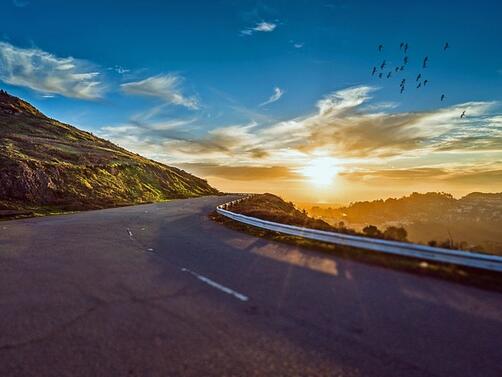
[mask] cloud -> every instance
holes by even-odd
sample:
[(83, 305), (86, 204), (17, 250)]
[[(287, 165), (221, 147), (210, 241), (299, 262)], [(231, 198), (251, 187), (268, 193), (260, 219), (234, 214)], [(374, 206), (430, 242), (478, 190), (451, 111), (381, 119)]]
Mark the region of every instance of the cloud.
[(67, 97), (83, 99), (96, 99), (102, 97), (105, 88), (100, 78), (101, 74), (89, 63), (72, 57), (61, 58), (36, 48), (27, 49), (19, 48), (5, 42), (0, 42), (0, 80), (10, 85), (26, 87), (44, 94), (57, 94)]
[(162, 74), (139, 81), (121, 84), (121, 89), (126, 93), (131, 94), (158, 97), (168, 103), (185, 107), (191, 109), (198, 109), (199, 105), (198, 100), (194, 97), (187, 97), (181, 92), (180, 88), (183, 78), (174, 74)]
[(277, 101), (284, 95), (285, 91), (282, 89), (278, 87), (275, 87), (274, 89), (274, 93), (268, 100), (264, 102), (259, 105), (261, 107), (272, 103)]
[(276, 24), (267, 22), (261, 22), (257, 24), (257, 25), (253, 30), (260, 32), (270, 32), (274, 31), (277, 26)]
[[(243, 180), (238, 168), (245, 172), (262, 172), (264, 177), (271, 170), (259, 170), (271, 166), (291, 173), (291, 175), (281, 173), (280, 177), (292, 177), (314, 158), (327, 157), (335, 159), (340, 165), (340, 175), (360, 180), (372, 179), (378, 177), (388, 182), (394, 179), (413, 180), (438, 178), (445, 182), (467, 182), (468, 177), (489, 175), (499, 176), (499, 167), (474, 168), (497, 158), (502, 161), (502, 116), (493, 114), (495, 102), (471, 102), (428, 111), (412, 112), (399, 112), (394, 105), (376, 103), (372, 106), (372, 97), (376, 89), (368, 86), (358, 86), (333, 92), (318, 100), (315, 110), (310, 114), (278, 122), (260, 124), (255, 122), (218, 127), (201, 134), (206, 125), (195, 119), (189, 126), (195, 128), (191, 130), (185, 125), (163, 130), (153, 124), (134, 130), (129, 129), (120, 131), (112, 126), (107, 129), (108, 137), (119, 144), (164, 162), (179, 164), (203, 164), (205, 172), (221, 177)], [(445, 161), (449, 159), (456, 162), (457, 166), (437, 167), (438, 161)], [(454, 170), (465, 171), (463, 176), (453, 175)], [(460, 115), (465, 109), (467, 116), (461, 120)]]
[(257, 23), (255, 27), (245, 29), (240, 32), (242, 33), (240, 34), (249, 36), (255, 33), (256, 32), (272, 32), (277, 28), (277, 24), (275, 23), (262, 21), (262, 22)]
[(304, 43), (303, 42), (299, 42), (292, 40), (289, 41), (289, 42), (294, 48), (299, 49), (300, 49), (304, 47)]
[(377, 184), (393, 182), (395, 184), (412, 184), (417, 182), (424, 183), (427, 181), (435, 183), (445, 183), (465, 185), (473, 185), (487, 184), (495, 186), (502, 184), (502, 162), (494, 162), (496, 163), (477, 164), (473, 163), (467, 164), (458, 164), (433, 167), (418, 167), (394, 169), (379, 169), (352, 171), (340, 174), (351, 181), (364, 181), (368, 184)]
[(116, 65), (112, 67), (107, 68), (109, 69), (107, 70), (111, 70), (119, 74), (125, 74), (131, 72), (131, 70), (123, 67), (119, 65)]
[(283, 166), (231, 166), (199, 163), (179, 164), (179, 167), (204, 177), (215, 177), (233, 180), (245, 181), (264, 180), (270, 181), (273, 180), (285, 180), (298, 179), (298, 175), (287, 168)]

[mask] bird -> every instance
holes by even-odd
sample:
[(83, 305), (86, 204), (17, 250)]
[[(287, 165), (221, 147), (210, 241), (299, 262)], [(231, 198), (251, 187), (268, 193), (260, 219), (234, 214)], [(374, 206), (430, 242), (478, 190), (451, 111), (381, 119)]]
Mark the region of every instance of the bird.
[(421, 79), (422, 75), (419, 73), (416, 79), (416, 81), (419, 81)]
[(400, 93), (402, 94), (403, 93), (405, 89), (404, 85), (402, 86), (401, 87)]
[(382, 78), (383, 74), (381, 71), (378, 76), (380, 79)]
[(399, 66), (395, 68), (395, 72), (399, 72), (400, 68)]
[(461, 115), (460, 117), (461, 119), (465, 117), (465, 115), (466, 111), (464, 110)]
[(380, 44), (378, 47), (378, 51), (381, 52), (382, 51), (384, 46), (382, 45), (384, 44)]
[(404, 65), (401, 65), (400, 67), (400, 71), (403, 71), (404, 69)]
[(374, 76), (375, 72), (376, 74), (377, 69), (374, 65), (372, 72), (372, 76)]
[(405, 56), (404, 59), (404, 64), (406, 65), (407, 64), (409, 60), (408, 56)]
[(383, 70), (385, 68), (386, 64), (386, 60), (384, 60), (380, 66), (381, 69)]
[(406, 80), (404, 77), (401, 81), (400, 86), (403, 87), (404, 87), (404, 85), (406, 81)]
[(428, 56), (426, 56), (423, 61), (423, 68), (427, 68)]
[(424, 88), (428, 82), (427, 78), (426, 80), (424, 80), (423, 84)]
[(403, 48), (405, 43), (403, 42), (401, 42), (400, 45), (400, 50)]
[(417, 89), (419, 89), (421, 87), (422, 83), (421, 82), (417, 85)]
[(404, 48), (404, 52), (406, 53), (408, 49), (408, 43), (405, 43)]
[(443, 93), (441, 96), (441, 101), (443, 101), (446, 97)]
[(389, 71), (387, 75), (387, 78), (390, 78), (392, 74), (392, 71)]
[(446, 51), (449, 47), (449, 43), (447, 42), (445, 42), (443, 49), (443, 51)]

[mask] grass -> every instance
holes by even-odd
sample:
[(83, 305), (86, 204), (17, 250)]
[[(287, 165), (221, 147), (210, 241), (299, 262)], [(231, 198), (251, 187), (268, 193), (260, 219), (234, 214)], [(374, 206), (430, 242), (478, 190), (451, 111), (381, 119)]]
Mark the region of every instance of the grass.
[(113, 207), (216, 194), (219, 192), (205, 181), (182, 170), (153, 161), (119, 147), (108, 141), (71, 126), (46, 117), (29, 104), (17, 98), (1, 92), (0, 104), (0, 211), (19, 211), (18, 216), (27, 216), (26, 212), (30, 212), (34, 215), (55, 212), (64, 212)]
[[(444, 279), (485, 289), (496, 290), (502, 292), (502, 274), (448, 264), (421, 260), (415, 258), (393, 255), (345, 246), (326, 243), (319, 241), (306, 239), (301, 237), (287, 235), (243, 224), (220, 215), (215, 211), (210, 214), (211, 219), (232, 229), (244, 232), (251, 235), (299, 247), (321, 251), (345, 259), (349, 259), (368, 264), (414, 273), (420, 275)], [(254, 196), (231, 207), (231, 211), (271, 221), (280, 222), (286, 224), (333, 231), (333, 227), (327, 229), (321, 220), (309, 218), (305, 213), (296, 209), (292, 203), (287, 203), (277, 196), (270, 194), (264, 194)], [(320, 227), (311, 226), (316, 224)]]

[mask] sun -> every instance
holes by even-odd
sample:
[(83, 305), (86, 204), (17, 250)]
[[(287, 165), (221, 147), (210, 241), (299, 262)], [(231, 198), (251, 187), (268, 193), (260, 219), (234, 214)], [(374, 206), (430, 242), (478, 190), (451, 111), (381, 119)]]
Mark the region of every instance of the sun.
[(332, 183), (334, 178), (338, 174), (339, 170), (336, 164), (337, 163), (336, 159), (328, 157), (321, 157), (312, 159), (305, 167), (299, 169), (299, 172), (307, 178), (313, 184), (319, 186), (326, 186)]

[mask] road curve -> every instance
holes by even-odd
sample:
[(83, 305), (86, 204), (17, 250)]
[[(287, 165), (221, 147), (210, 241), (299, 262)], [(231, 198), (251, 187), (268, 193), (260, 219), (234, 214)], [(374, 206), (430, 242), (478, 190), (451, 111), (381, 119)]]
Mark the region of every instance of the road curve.
[(502, 294), (345, 260), (249, 236), (210, 221), (206, 214), (233, 196), (203, 198), (80, 213), (70, 215), (0, 222), (0, 376), (73, 376), (152, 376), (407, 376), (502, 376)]

